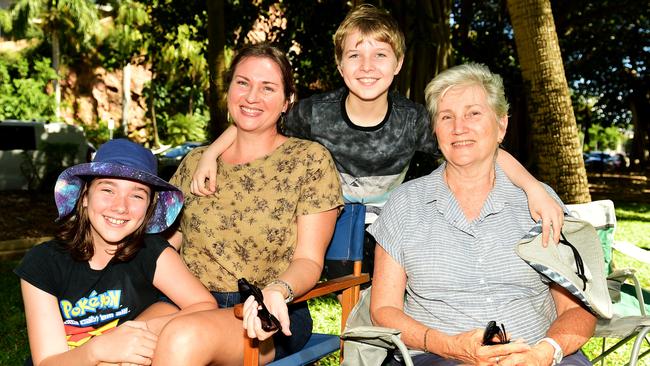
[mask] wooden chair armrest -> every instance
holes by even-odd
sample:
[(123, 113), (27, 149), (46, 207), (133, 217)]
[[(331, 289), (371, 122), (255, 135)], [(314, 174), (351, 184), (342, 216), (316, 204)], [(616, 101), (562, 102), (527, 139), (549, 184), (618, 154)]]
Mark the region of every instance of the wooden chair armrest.
[[(343, 290), (366, 283), (370, 281), (369, 275), (364, 273), (358, 276), (353, 275), (349, 275), (318, 283), (308, 292), (294, 299), (292, 303), (298, 303), (327, 294)], [(236, 304), (234, 307), (235, 316), (239, 319), (243, 319), (243, 304)]]

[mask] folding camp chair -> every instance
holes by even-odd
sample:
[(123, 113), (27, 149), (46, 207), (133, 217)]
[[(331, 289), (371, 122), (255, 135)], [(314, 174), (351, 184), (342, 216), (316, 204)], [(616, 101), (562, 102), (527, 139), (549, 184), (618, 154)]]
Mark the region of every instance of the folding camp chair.
[[(363, 256), (363, 239), (365, 231), (364, 219), (365, 215), (365, 206), (358, 204), (346, 204), (343, 211), (338, 219), (334, 236), (326, 254), (326, 260), (348, 260), (354, 262), (353, 274), (318, 283), (314, 288), (307, 293), (294, 299), (293, 304), (325, 295), (342, 291), (342, 295), (340, 300), (342, 309), (341, 326), (342, 330), (352, 309), (359, 300), (360, 292), (360, 285), (370, 281), (369, 275), (361, 272), (361, 268)], [(305, 346), (298, 352), (268, 364), (275, 366), (285, 366), (306, 365), (343, 348), (339, 335), (334, 335), (313, 333)], [(245, 336), (244, 345), (244, 366), (259, 365), (259, 352), (257, 339), (251, 339)], [(241, 310), (241, 306), (236, 306), (235, 310), (236, 316)]]
[[(647, 261), (648, 253), (639, 248), (628, 243), (618, 243), (614, 241), (614, 234), (616, 226), (616, 220), (613, 202), (609, 199), (582, 204), (567, 205), (572, 216), (580, 218), (589, 222), (595, 227), (601, 240), (605, 256), (606, 266), (608, 270), (608, 284), (613, 305), (614, 315), (610, 320), (599, 319), (594, 337), (601, 337), (603, 342), (601, 354), (592, 360), (592, 364), (599, 363), (603, 364), (606, 357), (624, 344), (633, 341), (630, 359), (628, 365), (635, 366), (640, 359), (648, 354), (650, 350), (640, 353), (644, 341), (650, 346), (648, 335), (650, 331), (650, 292), (642, 288), (636, 276), (634, 269), (616, 269), (612, 261), (612, 249), (616, 249), (627, 255), (632, 254), (641, 261)], [(621, 339), (607, 350), (605, 340), (610, 337)]]

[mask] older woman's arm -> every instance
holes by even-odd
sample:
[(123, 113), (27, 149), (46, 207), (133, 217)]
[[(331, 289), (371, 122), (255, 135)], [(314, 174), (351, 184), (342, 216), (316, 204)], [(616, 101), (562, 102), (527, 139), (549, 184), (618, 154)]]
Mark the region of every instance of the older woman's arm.
[[(296, 297), (308, 292), (319, 280), (323, 267), (325, 252), (333, 233), (338, 213), (338, 207), (326, 211), (313, 214), (298, 216), (297, 223), (297, 244), (291, 264), (278, 278), (289, 286)], [(289, 295), (286, 287), (280, 284), (271, 284), (263, 289), (264, 301), (270, 312), (276, 316), (282, 325), (282, 332), (289, 336), (289, 318), (285, 300)], [(263, 340), (269, 338), (273, 333), (264, 332), (261, 328), (261, 324), (257, 316), (257, 308), (251, 305), (254, 303), (251, 297), (244, 305), (244, 324), (250, 336)]]
[[(548, 241), (551, 225), (554, 228), (561, 228), (563, 224), (564, 214), (562, 207), (557, 202), (544, 188), (541, 183), (526, 170), (513, 156), (503, 149), (499, 149), (497, 156), (497, 162), (509, 179), (518, 187), (525, 191), (527, 195), (531, 216), (535, 221), (542, 220), (542, 242), (544, 246)], [(560, 230), (554, 230), (553, 235), (554, 242), (558, 244), (560, 237)]]
[[(590, 339), (594, 332), (597, 321), (596, 317), (581, 306), (577, 299), (560, 286), (553, 284), (551, 287), (551, 293), (556, 306), (557, 316), (556, 320), (552, 323), (546, 334), (547, 338), (552, 338), (561, 348), (565, 356), (575, 353)], [(505, 365), (537, 365), (546, 366), (552, 364), (554, 349), (550, 342), (543, 341), (532, 347), (531, 351), (510, 355), (507, 360), (501, 363)]]
[(417, 349), (436, 354), (445, 358), (460, 360), (469, 364), (475, 364), (492, 363), (497, 356), (502, 358), (513, 352), (520, 353), (531, 348), (527, 345), (514, 342), (506, 345), (490, 346), (482, 346), (482, 329), (471, 330), (454, 336), (450, 336), (435, 329), (428, 327), (405, 314), (403, 310), (403, 302), (407, 278), (404, 269), (378, 244), (375, 249), (375, 264), (370, 309), (372, 321), (375, 325), (397, 329), (401, 330), (401, 338), (409, 349)]

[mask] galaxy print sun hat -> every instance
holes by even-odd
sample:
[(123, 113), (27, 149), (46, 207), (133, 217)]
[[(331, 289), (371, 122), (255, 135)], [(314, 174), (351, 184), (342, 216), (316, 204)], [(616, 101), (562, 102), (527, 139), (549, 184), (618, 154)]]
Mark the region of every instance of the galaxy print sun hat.
[(163, 231), (173, 224), (181, 210), (184, 200), (182, 192), (176, 187), (157, 176), (157, 162), (151, 151), (138, 144), (125, 139), (115, 139), (104, 143), (98, 150), (92, 162), (79, 164), (66, 169), (59, 175), (54, 190), (55, 200), (58, 212), (57, 221), (62, 219), (73, 213), (83, 187), (88, 182), (94, 177), (123, 178), (139, 182), (150, 186), (153, 192), (159, 192), (154, 213), (147, 224), (146, 233), (158, 233)]

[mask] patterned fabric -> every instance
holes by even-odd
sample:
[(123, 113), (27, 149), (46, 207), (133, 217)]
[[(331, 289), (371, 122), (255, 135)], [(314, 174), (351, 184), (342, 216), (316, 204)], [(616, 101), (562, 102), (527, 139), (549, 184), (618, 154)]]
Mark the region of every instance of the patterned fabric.
[(237, 278), (244, 277), (259, 286), (263, 286), (280, 275), (290, 264), (297, 242), (296, 222), (298, 216), (323, 212), (342, 205), (340, 186), (332, 159), (326, 149), (319, 144), (294, 138), (291, 138), (269, 155), (246, 164), (230, 165), (218, 159), (217, 190), (215, 196), (199, 197), (190, 194), (191, 177), (205, 148), (198, 148), (190, 152), (170, 181), (180, 187), (187, 197), (180, 228), (183, 233), (182, 257), (189, 268), (211, 291), (228, 292), (237, 291)]
[[(407, 283), (404, 311), (410, 316), (428, 326), (450, 334), (456, 334), (473, 329), (483, 328), (491, 319), (503, 324), (513, 339), (522, 338), (531, 344), (544, 337), (547, 330), (556, 317), (555, 307), (547, 284), (542, 280), (541, 276), (515, 253), (515, 246), (534, 224), (530, 216), (525, 193), (511, 183), (500, 168), (496, 167), (495, 186), (488, 196), (478, 217), (469, 223), (456, 199), (450, 191), (443, 176), (444, 164), (430, 175), (408, 182), (396, 189), (377, 220), (368, 230), (378, 242), (406, 271)], [(553, 197), (559, 200), (552, 190), (546, 187)]]
[(348, 88), (342, 88), (334, 91), (317, 95), (300, 101), (286, 116), (284, 124), (285, 131), (288, 135), (315, 141), (326, 147), (331, 153), (339, 172), (345, 201), (351, 203), (361, 203), (382, 206), (386, 201), (391, 191), (403, 182), (410, 162), (415, 152), (420, 151), (432, 153), (437, 152), (436, 140), (433, 136), (429, 117), (424, 107), (411, 101), (395, 92), (390, 92), (388, 97), (389, 107), (384, 120), (375, 127), (361, 127), (352, 123), (345, 110), (345, 100), (348, 94)]

